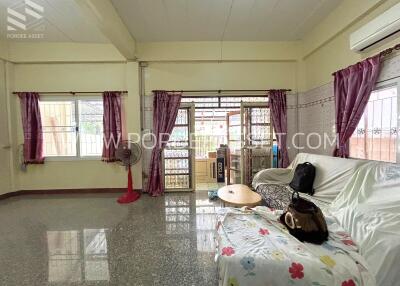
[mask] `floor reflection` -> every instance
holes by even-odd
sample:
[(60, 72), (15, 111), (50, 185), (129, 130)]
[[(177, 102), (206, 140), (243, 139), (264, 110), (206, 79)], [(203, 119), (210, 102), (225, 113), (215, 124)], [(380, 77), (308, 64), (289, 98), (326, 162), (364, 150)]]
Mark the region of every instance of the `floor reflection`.
[(217, 269), (214, 258), (215, 250), (215, 214), (220, 206), (219, 202), (209, 201), (205, 190), (191, 193), (169, 193), (156, 198), (144, 195), (136, 203), (122, 206), (116, 203), (117, 194), (104, 195), (48, 196), (24, 197), (0, 201), (0, 225), (7, 229), (0, 237), (0, 285), (15, 286), (56, 286), (88, 286), (99, 285), (118, 286), (122, 285), (137, 286), (172, 286), (191, 285), (214, 286), (218, 285)]
[(201, 252), (208, 252), (213, 253), (215, 250), (215, 234), (216, 216), (216, 212), (221, 207), (217, 204), (207, 199), (196, 198), (196, 219), (197, 241), (197, 250)]
[(165, 197), (165, 209), (166, 233), (167, 235), (176, 234), (186, 234), (190, 232), (190, 217), (192, 210), (190, 203), (191, 199), (188, 195), (178, 195), (172, 194)]
[(47, 231), (47, 241), (49, 259), (48, 282), (70, 282), (93, 281), (109, 281), (109, 272), (106, 235), (107, 229), (82, 229), (84, 230), (58, 231)]
[(49, 258), (49, 282), (62, 282), (66, 281), (71, 282), (77, 282), (82, 280), (81, 254), (80, 245), (79, 231), (47, 231), (47, 238)]
[(216, 203), (211, 201), (206, 197), (206, 193), (199, 192), (196, 197), (185, 194), (170, 194), (165, 197), (165, 207), (166, 235), (181, 235), (190, 233), (191, 229), (191, 217), (195, 216), (195, 227), (197, 242), (197, 250), (201, 252), (214, 252), (215, 248), (215, 235), (216, 213), (220, 206)]
[(106, 229), (84, 229), (84, 244), (85, 250), (84, 254), (85, 268), (85, 281), (109, 281), (109, 274), (108, 259), (107, 250)]

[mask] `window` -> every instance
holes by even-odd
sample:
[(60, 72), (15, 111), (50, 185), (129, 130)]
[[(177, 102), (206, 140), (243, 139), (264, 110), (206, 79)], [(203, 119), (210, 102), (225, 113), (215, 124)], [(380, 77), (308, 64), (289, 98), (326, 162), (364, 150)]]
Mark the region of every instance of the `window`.
[(102, 100), (96, 99), (89, 99), (57, 100), (45, 99), (40, 101), (40, 106), (42, 119), (44, 143), (44, 157), (51, 157), (82, 158), (89, 157), (97, 157), (101, 156), (103, 144), (103, 104)]
[(350, 157), (357, 158), (391, 162), (397, 162), (398, 126), (398, 89), (397, 85), (392, 85), (380, 88), (372, 92), (369, 101), (362, 117), (350, 140)]
[(103, 144), (103, 104), (102, 100), (90, 100), (85, 101), (79, 101), (79, 128), (80, 156), (101, 156), (102, 152)]

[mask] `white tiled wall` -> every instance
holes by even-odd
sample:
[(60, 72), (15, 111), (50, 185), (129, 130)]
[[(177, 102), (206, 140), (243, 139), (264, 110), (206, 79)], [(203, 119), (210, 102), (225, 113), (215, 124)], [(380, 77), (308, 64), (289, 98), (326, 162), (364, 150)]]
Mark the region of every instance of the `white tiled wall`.
[(379, 82), (395, 78), (400, 76), (400, 53), (398, 53), (398, 54), (388, 58), (385, 60), (381, 70), (380, 75), (378, 79), (378, 83)]
[(287, 144), (289, 155), (289, 160), (292, 161), (297, 154), (298, 150), (294, 147), (298, 145), (297, 142), (293, 142), (292, 137), (296, 134), (299, 127), (298, 115), (297, 112), (298, 98), (298, 94), (296, 93), (292, 93), (294, 94), (288, 94), (287, 97), (287, 119), (288, 125), (287, 140)]
[[(333, 150), (334, 144), (328, 142), (333, 142), (335, 134), (334, 131), (335, 115), (333, 96), (333, 83), (329, 83), (301, 94), (299, 94), (298, 114), (299, 118), (299, 146), (304, 149), (298, 151), (303, 152), (327, 155), (331, 155)], [(325, 141), (324, 136), (327, 138)], [(320, 102), (321, 100), (326, 102)]]

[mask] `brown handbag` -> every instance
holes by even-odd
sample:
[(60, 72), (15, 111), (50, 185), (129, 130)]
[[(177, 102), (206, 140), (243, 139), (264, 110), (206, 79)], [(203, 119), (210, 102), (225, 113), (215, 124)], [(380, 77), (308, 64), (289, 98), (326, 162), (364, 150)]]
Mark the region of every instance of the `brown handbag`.
[(323, 214), (319, 207), (310, 201), (300, 197), (298, 192), (294, 192), (292, 195), (292, 200), (288, 207), (286, 212), (281, 215), (280, 220), (288, 229), (291, 235), (295, 236), (299, 240), (313, 243), (320, 244), (327, 240), (329, 235), (327, 225)]

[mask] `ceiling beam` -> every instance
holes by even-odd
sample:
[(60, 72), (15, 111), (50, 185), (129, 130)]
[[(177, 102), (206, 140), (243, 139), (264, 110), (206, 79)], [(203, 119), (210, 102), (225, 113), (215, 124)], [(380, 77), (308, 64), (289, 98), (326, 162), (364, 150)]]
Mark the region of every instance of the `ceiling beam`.
[(110, 0), (74, 0), (81, 8), (84, 15), (94, 23), (127, 60), (136, 60), (135, 51), (135, 40), (131, 35), (112, 4)]

